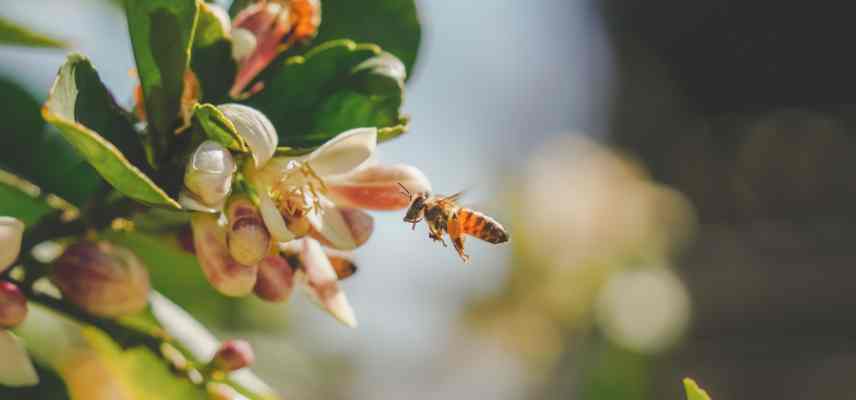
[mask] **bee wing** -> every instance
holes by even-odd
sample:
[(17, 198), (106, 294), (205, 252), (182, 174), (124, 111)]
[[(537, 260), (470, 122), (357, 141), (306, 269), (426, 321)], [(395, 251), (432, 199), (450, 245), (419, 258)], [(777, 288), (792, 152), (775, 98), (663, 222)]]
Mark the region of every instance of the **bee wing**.
[(457, 202), (462, 196), (466, 194), (468, 190), (463, 190), (456, 193), (446, 196), (442, 197), (441, 199), (445, 201)]

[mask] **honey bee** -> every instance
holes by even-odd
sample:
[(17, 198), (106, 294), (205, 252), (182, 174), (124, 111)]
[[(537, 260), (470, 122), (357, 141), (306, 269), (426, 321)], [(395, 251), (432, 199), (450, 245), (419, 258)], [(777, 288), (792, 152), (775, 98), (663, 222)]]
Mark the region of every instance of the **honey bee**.
[(429, 238), (442, 243), (445, 248), (447, 244), (443, 238), (444, 233), (448, 233), (454, 247), (460, 257), (465, 263), (469, 261), (469, 256), (464, 253), (464, 245), (465, 235), (473, 236), (489, 243), (496, 244), (507, 242), (510, 238), (504, 227), (494, 219), (480, 212), (458, 205), (457, 200), (464, 192), (460, 192), (449, 196), (432, 196), (428, 193), (421, 193), (411, 194), (401, 183), (402, 194), (410, 199), (411, 203), (403, 221), (413, 224), (413, 229), (424, 217), (429, 233)]

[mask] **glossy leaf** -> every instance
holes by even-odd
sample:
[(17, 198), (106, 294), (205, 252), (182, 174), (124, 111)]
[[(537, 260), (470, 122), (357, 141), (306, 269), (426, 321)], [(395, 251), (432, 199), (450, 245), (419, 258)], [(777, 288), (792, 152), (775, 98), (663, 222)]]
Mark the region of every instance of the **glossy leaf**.
[(0, 101), (4, 106), (0, 108), (0, 120), (4, 121), (5, 129), (0, 134), (0, 168), (24, 178), (37, 185), (43, 190), (57, 195), (74, 204), (81, 205), (102, 182), (97, 173), (60, 134), (56, 129), (44, 123), (40, 113), (41, 104), (29, 93), (11, 81), (0, 79)]
[[(46, 121), (59, 129), (63, 135), (86, 160), (98, 171), (101, 176), (123, 194), (147, 204), (180, 208), (177, 202), (172, 199), (139, 168), (145, 168), (142, 151), (138, 146), (130, 122), (110, 106), (115, 106), (89, 61), (81, 55), (73, 54), (61, 68), (42, 112)], [(106, 132), (107, 136), (101, 136), (98, 132)]]
[(307, 149), (316, 147), (338, 134), (350, 129), (360, 127), (397, 128), (400, 132), (406, 125), (406, 119), (400, 115), (400, 108), (403, 101), (403, 68), (388, 65), (401, 62), (372, 44), (357, 44), (349, 39), (324, 43), (304, 55), (288, 58), (274, 73), (263, 92), (246, 101), (249, 105), (258, 109), (270, 118), (278, 132), (280, 145), (295, 149)]
[(336, 39), (349, 39), (361, 42), (375, 43), (402, 60), (408, 72), (412, 72), (420, 43), (421, 31), (415, 0), (322, 0), (322, 20), (318, 35), (314, 42), (319, 43)]
[(684, 378), (683, 382), (687, 396), (687, 400), (711, 400), (711, 399), (705, 390), (701, 389), (693, 379), (688, 378)]
[(205, 4), (200, 4), (198, 21), (196, 27), (192, 52), (191, 67), (199, 79), (202, 87), (202, 96), (201, 101), (219, 104), (224, 103), (235, 76), (237, 67), (231, 55), (232, 45), (229, 31), (224, 29), (223, 25), (214, 12), (211, 5)]
[(153, 149), (155, 161), (159, 161), (171, 144), (177, 124), (181, 101), (185, 71), (189, 64), (194, 30), (198, 13), (198, 4), (196, 0), (127, 0), (126, 5), (127, 20), (134, 54), (141, 83), (146, 114), (148, 118), (151, 144)]
[(248, 147), (243, 138), (239, 135), (233, 123), (227, 118), (223, 114), (217, 107), (211, 104), (200, 104), (195, 107), (193, 111), (193, 121), (194, 125), (199, 127), (208, 139), (216, 141), (225, 147), (232, 150), (239, 151), (248, 151)]
[(0, 17), (0, 45), (11, 45), (33, 47), (62, 48), (67, 47), (67, 44), (60, 40), (38, 33), (7, 19)]

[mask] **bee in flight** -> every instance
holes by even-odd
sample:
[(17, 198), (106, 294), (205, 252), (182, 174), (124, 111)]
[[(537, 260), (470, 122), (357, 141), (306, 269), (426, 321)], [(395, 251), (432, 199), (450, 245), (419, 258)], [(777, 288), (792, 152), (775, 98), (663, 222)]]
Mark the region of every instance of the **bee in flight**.
[(429, 230), (429, 237), (435, 241), (440, 241), (445, 248), (447, 244), (443, 238), (444, 232), (448, 234), (456, 251), (465, 263), (469, 261), (469, 256), (464, 253), (464, 243), (465, 235), (470, 235), (493, 244), (505, 243), (509, 237), (504, 227), (494, 219), (480, 212), (467, 208), (459, 206), (456, 202), (463, 192), (458, 193), (448, 196), (432, 196), (428, 193), (419, 193), (413, 194), (405, 187), (399, 183), (403, 190), (402, 194), (410, 199), (411, 204), (404, 218), (405, 222), (413, 224), (413, 228), (424, 218)]

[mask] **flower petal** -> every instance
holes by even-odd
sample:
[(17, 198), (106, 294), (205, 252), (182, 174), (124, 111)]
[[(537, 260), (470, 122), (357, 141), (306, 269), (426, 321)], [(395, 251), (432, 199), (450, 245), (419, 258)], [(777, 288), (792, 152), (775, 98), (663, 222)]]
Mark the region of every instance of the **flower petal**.
[(339, 134), (311, 153), (307, 158), (312, 168), (319, 176), (323, 177), (348, 173), (356, 169), (373, 156), (377, 143), (377, 128), (357, 128)]
[(312, 227), (310, 236), (333, 248), (343, 250), (353, 250), (367, 241), (373, 231), (373, 218), (361, 210), (349, 208), (327, 207), (322, 207), (322, 211), (320, 216), (313, 211), (306, 215)]
[(329, 191), (327, 196), (338, 205), (372, 210), (387, 211), (399, 210), (408, 207), (410, 200), (409, 196), (402, 191), (401, 184), (411, 193), (425, 193), (431, 191), (431, 185), (427, 177), (418, 169), (412, 166), (402, 164), (390, 165), (375, 164), (358, 170), (348, 175), (326, 180)]
[(7, 268), (16, 260), (20, 252), (22, 236), (25, 226), (21, 221), (11, 217), (0, 217), (0, 273)]
[(266, 190), (263, 189), (258, 191), (259, 203), (259, 208), (262, 218), (272, 237), (277, 242), (287, 242), (295, 238), (293, 234), (288, 229), (283, 218), (275, 204)]
[(21, 340), (10, 332), (5, 330), (0, 330), (0, 384), (13, 387), (24, 386), (31, 386), (38, 383), (39, 379), (28, 354)]
[(259, 263), (259, 275), (254, 290), (255, 294), (263, 300), (273, 302), (282, 302), (288, 299), (292, 291), (294, 284), (294, 272), (293, 268), (284, 257), (277, 255), (269, 255)]
[(194, 236), (194, 246), (199, 263), (210, 284), (221, 293), (228, 296), (243, 296), (251, 293), (256, 282), (258, 269), (256, 265), (250, 266), (240, 264), (231, 257), (227, 244), (225, 228), (219, 223), (217, 215), (195, 213), (191, 218), (191, 224)]
[(236, 129), (238, 134), (245, 140), (251, 151), (256, 167), (260, 167), (272, 158), (278, 144), (278, 138), (277, 133), (273, 125), (267, 117), (261, 112), (253, 108), (241, 104), (230, 103), (217, 106), (218, 109), (232, 122)]
[(343, 291), (340, 290), (336, 273), (318, 241), (304, 238), (300, 259), (304, 267), (297, 272), (296, 278), (304, 284), (303, 286), (310, 298), (316, 302), (336, 319), (349, 327), (356, 327), (357, 323), (354, 312)]

